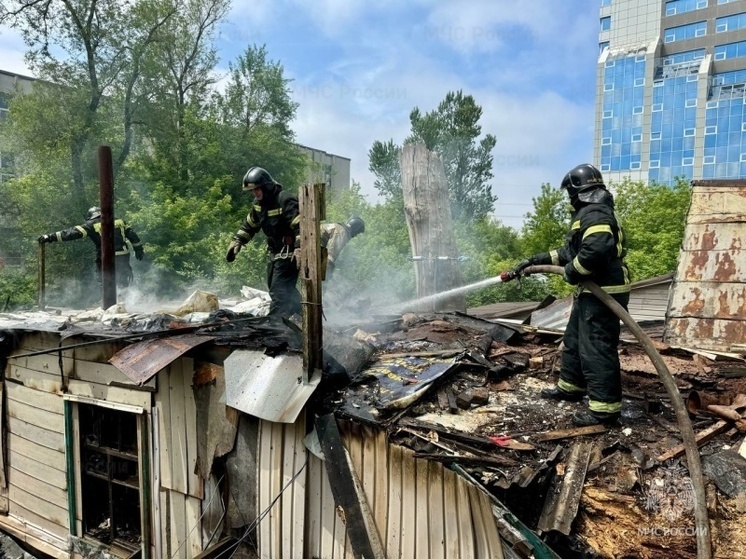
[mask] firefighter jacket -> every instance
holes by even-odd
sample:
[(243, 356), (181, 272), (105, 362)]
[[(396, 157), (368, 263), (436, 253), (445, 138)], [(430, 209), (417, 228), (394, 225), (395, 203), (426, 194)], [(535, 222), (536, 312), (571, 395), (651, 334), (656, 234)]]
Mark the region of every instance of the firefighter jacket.
[[(70, 241), (88, 237), (95, 244), (97, 252), (97, 259), (101, 258), (101, 225), (100, 218), (96, 218), (81, 225), (77, 225), (66, 230), (57, 232), (52, 235), (52, 240), (61, 241)], [(129, 249), (126, 241), (130, 242), (136, 254), (140, 253), (143, 250), (141, 241), (139, 237), (136, 233), (124, 220), (115, 218), (114, 223), (114, 247), (116, 256), (129, 255)]]
[(290, 255), (300, 246), (300, 224), (299, 205), (297, 197), (282, 190), (282, 186), (278, 184), (263, 186), (263, 196), (261, 201), (255, 201), (243, 223), (233, 238), (244, 245), (249, 241), (261, 230), (267, 238), (267, 249), (273, 256)]
[(623, 230), (614, 210), (613, 196), (604, 190), (596, 202), (579, 204), (572, 217), (570, 230), (566, 236), (566, 243), (563, 247), (532, 257), (532, 264), (549, 264), (565, 266), (565, 279), (572, 284), (576, 284), (583, 280), (593, 281), (609, 294), (621, 294), (630, 292), (630, 282), (628, 269), (624, 261), (626, 253), (626, 242)]
[(327, 249), (329, 264), (333, 266), (338, 258), (343, 249), (350, 240), (351, 236), (349, 231), (345, 224), (339, 223), (329, 223), (321, 225), (321, 246)]

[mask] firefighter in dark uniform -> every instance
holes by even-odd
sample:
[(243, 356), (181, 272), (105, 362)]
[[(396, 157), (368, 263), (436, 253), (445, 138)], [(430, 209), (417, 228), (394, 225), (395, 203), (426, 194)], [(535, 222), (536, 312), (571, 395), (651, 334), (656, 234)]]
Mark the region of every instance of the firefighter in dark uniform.
[(258, 167), (251, 167), (243, 178), (243, 191), (253, 191), (255, 202), (240, 228), (233, 237), (226, 255), (227, 262), (233, 262), (243, 246), (247, 243), (261, 230), (266, 235), (269, 260), (267, 271), (267, 282), (271, 300), (269, 314), (279, 316), (288, 316), (301, 312), (301, 297), (296, 285), (299, 274), (300, 223), (299, 204), (297, 197), (283, 190), (281, 185), (275, 181), (265, 169)]
[[(136, 233), (123, 219), (114, 218), (114, 241), (116, 280), (119, 287), (128, 287), (133, 277), (132, 269), (130, 265), (130, 255), (127, 240), (131, 244), (137, 259), (142, 261), (144, 252), (140, 238)], [(41, 243), (48, 243), (60, 241), (71, 241), (88, 237), (96, 247), (96, 277), (100, 284), (101, 278), (101, 208), (93, 207), (87, 211), (84, 224), (75, 226), (66, 230), (40, 236), (37, 241)]]
[[(574, 211), (564, 247), (534, 256), (520, 263), (513, 273), (520, 274), (527, 266), (552, 264), (564, 266), (564, 280), (575, 286), (582, 280), (590, 280), (597, 284), (626, 309), (629, 300), (630, 284), (628, 269), (624, 261), (626, 251), (624, 233), (614, 210), (613, 197), (604, 184), (600, 171), (591, 164), (582, 164), (569, 171), (562, 181), (561, 188), (567, 190)], [(588, 410), (574, 414), (573, 421), (577, 426), (616, 422), (620, 416), (622, 395), (620, 365), (617, 351), (620, 333), (620, 321), (608, 307), (589, 292), (580, 289), (576, 295), (564, 338), (564, 347), (559, 381), (556, 387), (541, 391), (542, 398), (558, 400), (580, 401), (586, 393), (589, 399)]]

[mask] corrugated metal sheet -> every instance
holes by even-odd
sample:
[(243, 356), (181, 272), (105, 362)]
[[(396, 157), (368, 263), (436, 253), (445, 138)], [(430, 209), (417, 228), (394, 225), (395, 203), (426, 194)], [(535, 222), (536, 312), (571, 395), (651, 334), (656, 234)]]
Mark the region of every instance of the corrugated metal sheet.
[(742, 343), (746, 338), (746, 255), (743, 240), (746, 236), (746, 181), (695, 181), (693, 185), (692, 197), (666, 324), (665, 341), (672, 345), (729, 352), (731, 344)]

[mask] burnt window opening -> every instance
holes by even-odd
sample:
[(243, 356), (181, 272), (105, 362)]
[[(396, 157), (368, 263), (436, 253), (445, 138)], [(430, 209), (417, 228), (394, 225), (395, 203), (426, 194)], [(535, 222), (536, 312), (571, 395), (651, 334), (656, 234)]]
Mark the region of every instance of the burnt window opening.
[(82, 526), (84, 534), (106, 544), (115, 544), (134, 552), (139, 550), (142, 537), (141, 530), (138, 437), (138, 423), (136, 414), (85, 404), (78, 404), (81, 458)]

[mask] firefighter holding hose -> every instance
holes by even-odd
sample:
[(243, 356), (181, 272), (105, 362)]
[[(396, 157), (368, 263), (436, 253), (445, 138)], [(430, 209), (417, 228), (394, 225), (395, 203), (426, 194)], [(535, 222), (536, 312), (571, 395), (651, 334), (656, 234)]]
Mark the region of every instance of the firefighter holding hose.
[[(533, 256), (523, 261), (506, 275), (510, 279), (521, 276), (530, 265), (564, 265), (564, 279), (573, 286), (586, 279), (594, 282), (626, 309), (629, 300), (630, 284), (628, 269), (624, 261), (626, 251), (624, 233), (614, 210), (614, 199), (604, 184), (600, 171), (591, 164), (581, 164), (569, 171), (562, 180), (561, 188), (567, 191), (573, 210), (570, 229), (563, 247)], [(620, 322), (616, 315), (593, 294), (580, 288), (575, 297), (569, 321), (565, 331), (559, 382), (554, 388), (542, 390), (541, 397), (552, 400), (581, 401), (586, 394), (589, 400), (587, 411), (578, 412), (573, 415), (573, 422), (580, 426), (616, 423), (620, 416), (622, 395), (620, 364), (617, 350), (620, 336)]]

